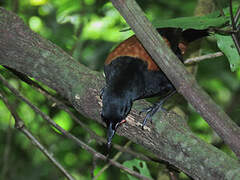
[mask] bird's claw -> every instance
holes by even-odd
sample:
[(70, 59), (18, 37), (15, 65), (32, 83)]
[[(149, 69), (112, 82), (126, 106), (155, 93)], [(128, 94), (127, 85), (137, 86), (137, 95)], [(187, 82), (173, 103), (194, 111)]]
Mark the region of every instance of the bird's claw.
[(150, 120), (150, 123), (152, 123), (152, 117), (156, 112), (160, 110), (164, 112), (168, 112), (167, 111), (166, 109), (162, 107), (163, 103), (157, 103), (159, 104), (155, 104), (154, 106), (146, 108), (139, 112), (139, 114), (143, 114), (141, 113), (146, 112), (146, 115), (142, 124), (142, 128), (144, 131), (144, 126), (145, 126), (148, 120)]
[(151, 111), (152, 109), (152, 107), (147, 107), (149, 108), (145, 108), (139, 112), (139, 116), (140, 115), (145, 112), (147, 113)]
[(102, 100), (103, 93), (105, 88), (103, 87), (100, 92), (100, 99)]
[(144, 130), (144, 126), (146, 125), (148, 118), (152, 124), (152, 115), (150, 113), (152, 112), (148, 112), (146, 115), (142, 124), (142, 130)]

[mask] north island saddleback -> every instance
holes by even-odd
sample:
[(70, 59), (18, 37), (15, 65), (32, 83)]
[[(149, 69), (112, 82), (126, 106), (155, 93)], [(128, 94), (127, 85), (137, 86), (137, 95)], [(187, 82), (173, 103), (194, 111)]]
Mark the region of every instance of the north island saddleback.
[[(176, 92), (176, 89), (163, 72), (154, 61), (142, 45), (135, 35), (134, 35), (129, 38), (118, 45), (108, 56), (105, 62), (104, 71), (106, 79), (106, 85), (101, 92), (101, 96), (103, 104), (102, 109), (101, 116), (107, 126), (107, 148), (109, 153), (111, 142), (118, 126), (124, 122), (132, 107), (133, 101), (149, 97), (158, 96), (163, 96), (164, 98), (150, 108), (145, 109), (140, 112), (146, 112), (146, 116), (142, 124), (142, 129), (149, 118), (151, 120), (152, 116), (160, 109), (165, 101)], [(158, 28), (157, 30), (163, 38), (167, 44), (183, 63), (183, 58), (182, 56), (185, 52), (188, 44), (193, 41), (208, 35), (208, 30), (197, 30), (191, 29), (183, 30), (179, 28)]]

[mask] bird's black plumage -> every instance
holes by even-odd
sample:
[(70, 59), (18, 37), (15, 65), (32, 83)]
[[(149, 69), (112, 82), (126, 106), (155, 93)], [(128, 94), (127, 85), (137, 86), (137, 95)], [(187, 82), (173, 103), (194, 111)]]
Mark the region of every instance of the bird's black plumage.
[[(103, 105), (101, 114), (102, 118), (106, 123), (108, 128), (108, 148), (110, 148), (112, 138), (118, 126), (124, 121), (131, 109), (133, 101), (147, 97), (160, 96), (168, 97), (168, 95), (176, 91), (175, 88), (162, 71), (155, 63), (147, 52), (135, 36), (133, 36), (122, 43), (110, 53), (105, 63), (104, 70), (106, 78), (106, 85), (103, 89), (101, 94)], [(163, 28), (157, 30), (162, 35), (166, 42), (181, 61), (183, 60), (182, 55), (185, 51), (185, 45), (190, 42), (205, 36), (208, 35), (207, 30), (189, 30), (183, 31), (178, 28)], [(148, 112), (143, 124), (144, 125), (147, 119), (151, 117), (162, 105), (167, 98), (163, 98), (165, 99), (146, 111)]]
[(111, 140), (114, 134), (117, 127), (126, 117), (130, 111), (133, 101), (139, 99), (160, 95), (164, 95), (167, 94), (175, 89), (174, 87), (161, 70), (157, 71), (149, 71), (147, 67), (147, 63), (138, 58), (134, 58), (126, 56), (117, 58), (113, 61), (107, 66), (105, 66), (104, 70), (106, 77), (106, 86), (103, 90), (102, 95), (103, 104), (102, 113), (102, 118), (106, 123), (108, 127), (108, 142), (110, 147)]

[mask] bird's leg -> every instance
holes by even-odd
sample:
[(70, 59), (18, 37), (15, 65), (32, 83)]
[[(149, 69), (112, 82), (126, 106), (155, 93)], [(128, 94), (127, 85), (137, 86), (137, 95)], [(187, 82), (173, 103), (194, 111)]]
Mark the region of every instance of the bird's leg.
[(140, 112), (140, 114), (144, 112), (146, 112), (146, 115), (142, 124), (142, 129), (144, 129), (145, 123), (146, 125), (148, 118), (151, 122), (152, 124), (152, 116), (157, 112), (160, 110), (164, 111), (165, 113), (166, 111), (167, 110), (162, 107), (165, 101), (169, 98), (176, 93), (176, 90), (175, 90), (173, 91), (168, 95), (162, 99), (157, 103), (155, 104), (151, 107), (144, 109)]
[(102, 99), (103, 94), (105, 87), (103, 87), (100, 92), (100, 99)]

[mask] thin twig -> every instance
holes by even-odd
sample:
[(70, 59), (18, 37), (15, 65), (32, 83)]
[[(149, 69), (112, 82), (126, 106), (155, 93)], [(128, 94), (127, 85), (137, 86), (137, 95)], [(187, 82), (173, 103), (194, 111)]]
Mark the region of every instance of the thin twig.
[(53, 156), (52, 154), (47, 151), (47, 148), (46, 150), (42, 144), (40, 144), (40, 143), (27, 129), (23, 126), (21, 131), (31, 140), (32, 144), (33, 144), (38, 147), (39, 150), (43, 153), (44, 153), (47, 158), (62, 172), (66, 178), (70, 180), (74, 180), (74, 179), (64, 168)]
[[(233, 31), (237, 31), (236, 23), (237, 23), (235, 20), (233, 13), (232, 2), (232, 0), (229, 0), (229, 5), (230, 9), (229, 7), (231, 21), (232, 23), (232, 27)], [(237, 50), (240, 57), (240, 44), (239, 40), (237, 36), (238, 33), (236, 32), (237, 33), (232, 33), (231, 35)], [(238, 19), (237, 17), (236, 19)]]
[(229, 0), (229, 6), (230, 16), (232, 24), (232, 25), (233, 30), (236, 30), (236, 25), (234, 19), (233, 11), (232, 4), (232, 0)]
[(240, 57), (240, 44), (238, 39), (236, 35), (237, 34), (232, 34), (232, 38), (233, 40), (239, 55)]
[(234, 18), (234, 21), (236, 25), (238, 21), (240, 16), (240, 5), (237, 10), (237, 12)]
[(50, 96), (56, 99), (58, 98), (55, 97), (43, 87), (37, 82), (32, 80), (33, 79), (31, 79), (25, 74), (15, 70), (15, 69), (5, 66), (2, 66), (8, 70), (17, 77), (21, 80), (26, 83), (32, 87), (33, 87), (46, 96)]
[(237, 32), (235, 34), (235, 39), (238, 39), (236, 40), (238, 45), (239, 47), (240, 45), (240, 41), (239, 43), (240, 39), (240, 23), (238, 23), (240, 16), (240, 4), (237, 10), (236, 14), (234, 18), (235, 23), (237, 27), (236, 28)]
[(9, 169), (10, 169), (9, 166), (9, 157), (11, 149), (12, 133), (12, 129), (11, 124), (12, 116), (10, 116), (9, 121), (9, 125), (7, 133), (6, 143), (3, 155), (3, 163), (2, 161), (3, 166), (1, 172), (1, 176), (0, 174), (1, 179), (6, 179), (7, 174)]
[(48, 152), (48, 151), (26, 128), (23, 121), (21, 119), (18, 115), (14, 108), (12, 106), (8, 101), (5, 94), (0, 89), (0, 96), (4, 103), (11, 113), (15, 120), (15, 127), (20, 131), (26, 135), (24, 136), (28, 136), (27, 137), (32, 143), (34, 145), (52, 162), (63, 174), (68, 180), (74, 180), (74, 179), (64, 168), (53, 156), (53, 154)]
[(97, 158), (103, 160), (108, 160), (108, 162), (115, 166), (131, 175), (144, 180), (148, 180), (150, 179), (126, 167), (115, 161), (111, 160), (110, 161), (107, 157), (100, 153), (96, 151), (91, 147), (86, 144), (82, 141), (70, 133), (66, 131), (61, 127), (54, 122), (49, 116), (45, 114), (38, 108), (34, 105), (28, 100), (24, 97), (13, 87), (0, 75), (0, 80), (12, 93), (23, 101), (27, 104), (38, 114), (45, 120), (50, 124), (56, 128), (58, 130), (64, 135), (68, 138), (75, 142), (77, 145), (86, 150)]
[(206, 59), (210, 59), (222, 56), (225, 55), (221, 52), (215, 52), (217, 53), (209, 54), (205, 55), (192, 58), (188, 58), (188, 59), (184, 61), (184, 64), (189, 64), (196, 63), (202, 61)]
[(97, 163), (97, 158), (93, 155), (92, 165), (91, 172), (91, 177), (93, 180), (94, 176), (94, 170), (96, 169)]
[[(109, 163), (105, 165), (98, 173), (93, 179), (93, 180), (97, 180), (102, 173), (112, 165)], [(116, 160), (119, 159), (119, 158), (122, 154), (122, 152), (118, 152), (113, 158), (114, 161), (118, 161)], [(132, 141), (128, 141), (124, 146), (124, 148), (126, 148), (130, 146), (131, 142)]]

